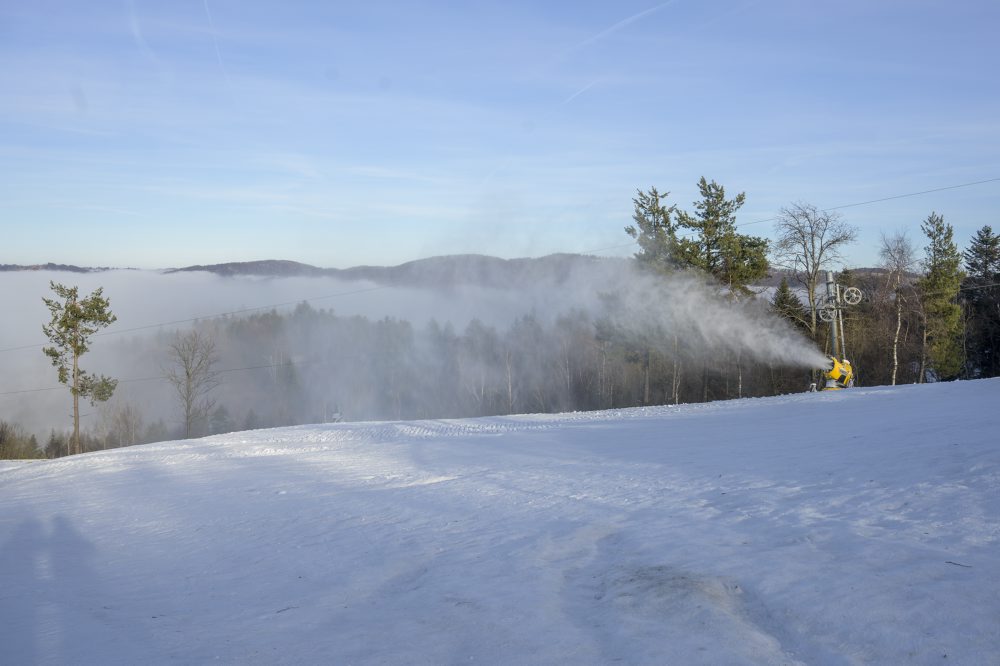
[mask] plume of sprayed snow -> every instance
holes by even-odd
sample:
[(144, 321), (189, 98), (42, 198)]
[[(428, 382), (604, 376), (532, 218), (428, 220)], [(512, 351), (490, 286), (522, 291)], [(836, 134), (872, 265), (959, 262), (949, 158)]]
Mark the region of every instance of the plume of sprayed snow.
[(824, 368), (828, 360), (809, 340), (786, 320), (770, 311), (766, 302), (759, 300), (749, 300), (734, 303), (720, 294), (720, 287), (710, 281), (703, 275), (691, 272), (679, 272), (666, 276), (648, 274), (633, 270), (627, 277), (627, 286), (617, 290), (613, 297), (618, 322), (636, 335), (651, 340), (678, 339), (690, 353), (711, 366), (714, 358), (720, 361), (735, 357), (786, 367)]

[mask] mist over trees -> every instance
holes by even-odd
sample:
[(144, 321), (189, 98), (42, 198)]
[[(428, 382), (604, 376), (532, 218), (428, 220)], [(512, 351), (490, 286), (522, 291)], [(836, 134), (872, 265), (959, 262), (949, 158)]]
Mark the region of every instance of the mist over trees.
[[(574, 273), (563, 283), (594, 297), (558, 308), (531, 308), (489, 320), (475, 316), (463, 323), (343, 314), (303, 302), (291, 309), (207, 317), (182, 330), (105, 340), (103, 352), (131, 367), (112, 398), (113, 380), (78, 372), (75, 395), (99, 401), (84, 430), (64, 432), (55, 413), (47, 436), (32, 434), (0, 412), (0, 458), (55, 457), (76, 452), (249, 429), (335, 421), (449, 418), (601, 409), (773, 395), (807, 390), (817, 358), (830, 353), (828, 325), (815, 317), (821, 269), (835, 269), (856, 233), (838, 217), (801, 202), (781, 211), (772, 248), (765, 239), (738, 233), (735, 215), (745, 200), (742, 193), (728, 200), (721, 185), (703, 178), (693, 213), (683, 212), (656, 189), (636, 192), (632, 224), (624, 230), (638, 245), (632, 262), (604, 273)], [(951, 227), (934, 212), (921, 225), (927, 245), (923, 263), (918, 263), (913, 242), (903, 233), (883, 237), (878, 268), (836, 272), (838, 285), (859, 287), (866, 298), (844, 310), (844, 328), (858, 386), (1000, 376), (1000, 238), (985, 226), (962, 254), (955, 245)], [(113, 316), (99, 288), (88, 300), (60, 284), (59, 300), (44, 299), (52, 314), (53, 360), (67, 384), (74, 375), (73, 349), (86, 352), (88, 337)], [(768, 273), (782, 277), (776, 289), (760, 285)], [(87, 328), (72, 329), (66, 312), (87, 321)]]
[(165, 378), (174, 390), (183, 415), (184, 435), (187, 439), (209, 431), (209, 421), (216, 404), (211, 392), (220, 384), (217, 366), (218, 358), (216, 352), (214, 339), (195, 329), (182, 334), (178, 333), (168, 345), (168, 363), (165, 369)]
[[(80, 435), (82, 451), (245, 429), (334, 421), (439, 418), (582, 410), (694, 401), (703, 393), (701, 368), (711, 356), (726, 360), (733, 354), (723, 339), (711, 339), (690, 322), (690, 312), (705, 307), (705, 296), (680, 285), (673, 292), (656, 295), (651, 282), (640, 298), (613, 298), (597, 313), (574, 308), (555, 315), (528, 312), (501, 326), (474, 319), (462, 328), (434, 321), (419, 327), (400, 319), (341, 315), (303, 303), (289, 313), (269, 312), (204, 320), (180, 335), (163, 333), (149, 338), (137, 349), (135, 339), (112, 341), (113, 347), (135, 359), (150, 358), (150, 368), (134, 367), (138, 377), (153, 371), (157, 357), (166, 371), (157, 382), (168, 385), (173, 392), (151, 403), (141, 402), (136, 391), (152, 382), (121, 383), (117, 398), (103, 406), (93, 427)], [(742, 386), (730, 377), (725, 362), (716, 368), (709, 360), (711, 391), (715, 398), (773, 394), (779, 368), (774, 363), (746, 372)], [(68, 454), (67, 436), (55, 429), (42, 444), (47, 456)], [(746, 322), (767, 317), (767, 302), (746, 303)], [(658, 314), (634, 311), (655, 303), (675, 312), (674, 326)], [(211, 392), (195, 391), (199, 378), (212, 380)], [(720, 298), (715, 311), (721, 316), (730, 306)], [(699, 367), (699, 373), (683, 373), (686, 366)], [(213, 354), (218, 361), (210, 366), (205, 359)], [(210, 349), (197, 341), (214, 341)]]
[(29, 434), (19, 425), (0, 420), (0, 459), (27, 459), (44, 457), (35, 436)]

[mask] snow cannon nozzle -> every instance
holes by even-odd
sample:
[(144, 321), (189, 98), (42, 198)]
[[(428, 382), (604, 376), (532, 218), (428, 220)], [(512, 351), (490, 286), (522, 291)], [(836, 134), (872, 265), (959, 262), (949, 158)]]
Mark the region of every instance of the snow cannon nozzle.
[(824, 370), (825, 385), (822, 390), (833, 390), (847, 388), (853, 386), (854, 381), (853, 374), (853, 369), (849, 361), (845, 359), (841, 361), (830, 355)]

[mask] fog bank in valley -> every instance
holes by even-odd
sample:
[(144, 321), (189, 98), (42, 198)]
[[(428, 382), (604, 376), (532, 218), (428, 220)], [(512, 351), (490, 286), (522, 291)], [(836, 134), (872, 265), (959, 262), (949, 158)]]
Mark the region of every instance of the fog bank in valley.
[(649, 383), (652, 372), (670, 373), (671, 390), (657, 384), (655, 402), (702, 393), (695, 385), (709, 375), (725, 378), (726, 394), (714, 387), (714, 397), (733, 397), (727, 376), (736, 368), (741, 384), (753, 365), (806, 368), (821, 365), (823, 355), (760, 302), (732, 304), (699, 275), (648, 276), (619, 261), (583, 266), (550, 279), (540, 276), (531, 288), (482, 287), (460, 279), (445, 287), (406, 287), (320, 277), (225, 277), (203, 272), (106, 271), (81, 274), (37, 271), (0, 273), (0, 287), (7, 315), (0, 331), (0, 394), (0, 419), (17, 422), (40, 436), (68, 426), (70, 402), (68, 390), (33, 391), (57, 386), (55, 371), (40, 350), (47, 343), (40, 329), (49, 317), (41, 298), (50, 296), (49, 281), (78, 286), (82, 296), (101, 286), (119, 320), (96, 337), (81, 366), (122, 380), (109, 406), (85, 407), (84, 427), (98, 429), (110, 408), (127, 403), (138, 407), (146, 424), (162, 419), (167, 434), (175, 437), (179, 418), (176, 400), (162, 374), (170, 359), (167, 350), (172, 336), (196, 328), (216, 339), (221, 383), (214, 396), (226, 429), (325, 420), (337, 413), (348, 419), (431, 418), (508, 412), (613, 407), (651, 400)]

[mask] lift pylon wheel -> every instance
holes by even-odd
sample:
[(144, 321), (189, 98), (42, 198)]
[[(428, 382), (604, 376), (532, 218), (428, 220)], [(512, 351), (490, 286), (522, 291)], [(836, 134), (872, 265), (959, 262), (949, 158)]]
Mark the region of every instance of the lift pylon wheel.
[(861, 302), (863, 295), (860, 289), (856, 287), (847, 287), (842, 294), (842, 299), (846, 305), (856, 305)]

